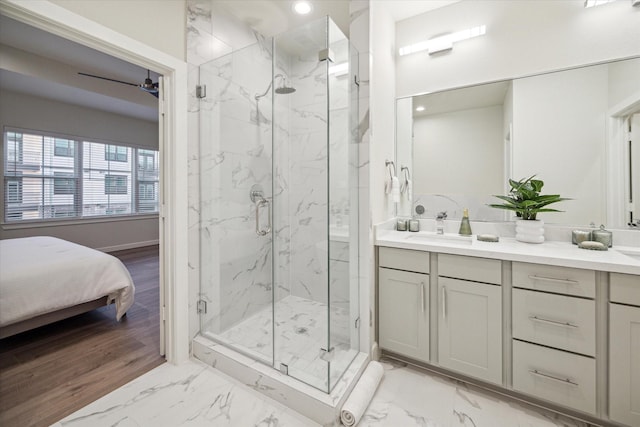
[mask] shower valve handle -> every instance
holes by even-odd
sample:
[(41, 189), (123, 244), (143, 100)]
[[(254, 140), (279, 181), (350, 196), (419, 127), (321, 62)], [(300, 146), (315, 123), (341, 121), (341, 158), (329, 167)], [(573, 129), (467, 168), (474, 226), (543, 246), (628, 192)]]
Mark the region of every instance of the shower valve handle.
[[(263, 198), (261, 198), (256, 200), (255, 204), (256, 208), (256, 227), (255, 231), (258, 236), (264, 236), (271, 232), (271, 205), (269, 201)], [(260, 208), (267, 205), (268, 209), (268, 223), (266, 228), (262, 229), (260, 226)]]

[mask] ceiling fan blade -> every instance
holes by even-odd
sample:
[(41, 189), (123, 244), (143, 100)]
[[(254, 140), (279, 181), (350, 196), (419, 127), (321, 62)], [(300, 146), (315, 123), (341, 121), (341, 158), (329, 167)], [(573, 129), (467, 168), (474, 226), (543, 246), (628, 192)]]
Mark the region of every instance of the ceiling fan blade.
[(139, 87), (139, 85), (134, 83), (127, 82), (109, 78), (80, 72), (77, 73), (80, 75), (96, 78), (114, 82), (128, 85), (132, 86)]

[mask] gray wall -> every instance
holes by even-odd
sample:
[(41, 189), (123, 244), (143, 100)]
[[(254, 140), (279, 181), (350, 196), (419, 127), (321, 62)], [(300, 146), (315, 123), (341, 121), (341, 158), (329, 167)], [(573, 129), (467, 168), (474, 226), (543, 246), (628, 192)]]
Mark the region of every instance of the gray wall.
[[(27, 129), (61, 133), (69, 135), (143, 146), (158, 150), (158, 125), (155, 123), (53, 101), (46, 99), (4, 90), (0, 92), (0, 126), (6, 126)], [(108, 220), (103, 219), (75, 221), (43, 225), (10, 224), (0, 226), (0, 239), (14, 238), (41, 235), (54, 236), (90, 247), (106, 250), (124, 249), (156, 243), (159, 237), (159, 226), (157, 216), (143, 218)], [(3, 204), (0, 208), (1, 219), (5, 217)], [(4, 184), (0, 188), (0, 196), (3, 196)], [(0, 171), (5, 163), (1, 163)]]

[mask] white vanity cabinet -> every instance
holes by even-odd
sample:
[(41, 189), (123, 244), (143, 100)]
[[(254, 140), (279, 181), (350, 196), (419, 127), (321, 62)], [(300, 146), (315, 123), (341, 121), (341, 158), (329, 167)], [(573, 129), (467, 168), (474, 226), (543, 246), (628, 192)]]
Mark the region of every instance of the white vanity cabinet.
[(596, 312), (595, 297), (596, 275), (594, 271), (527, 263), (513, 262), (512, 267), (513, 289), (512, 293), (513, 361), (513, 389), (559, 404), (592, 414), (596, 413)]
[(612, 420), (632, 426), (640, 426), (640, 276), (610, 273), (609, 334), (609, 416)]
[(379, 344), (381, 348), (425, 362), (429, 361), (429, 252), (389, 248), (379, 248), (379, 257), (378, 286), (379, 310)]
[(438, 254), (438, 363), (443, 367), (496, 384), (502, 384), (502, 329), (501, 282), (501, 261), (495, 260), (454, 255)]
[[(495, 253), (498, 258), (484, 258), (484, 246), (447, 249), (449, 253), (439, 252), (435, 244), (426, 251), (378, 246), (378, 330), (380, 348), (399, 358), (405, 356), (434, 369), (470, 382), (489, 383), (502, 387), (504, 392), (560, 412), (574, 413), (588, 420), (632, 427), (640, 427), (640, 276), (635, 268), (614, 272), (606, 266), (592, 261), (593, 255), (606, 256), (570, 247), (561, 248), (573, 257), (584, 256), (588, 263), (568, 259), (565, 266), (541, 264), (548, 261), (548, 256)], [(619, 257), (613, 253), (610, 261), (614, 270)]]

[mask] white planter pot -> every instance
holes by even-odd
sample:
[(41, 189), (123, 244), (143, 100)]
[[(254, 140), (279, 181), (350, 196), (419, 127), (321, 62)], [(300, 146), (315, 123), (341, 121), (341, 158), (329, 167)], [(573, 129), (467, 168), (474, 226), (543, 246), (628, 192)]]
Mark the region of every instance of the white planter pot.
[(543, 243), (545, 239), (544, 238), (544, 220), (516, 220), (516, 240), (523, 242), (530, 243)]

